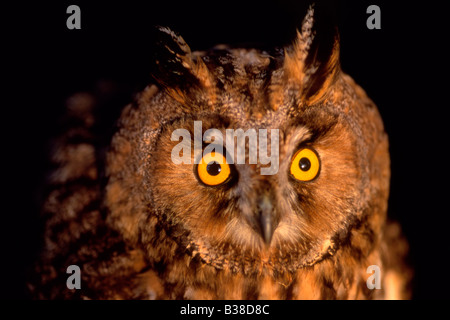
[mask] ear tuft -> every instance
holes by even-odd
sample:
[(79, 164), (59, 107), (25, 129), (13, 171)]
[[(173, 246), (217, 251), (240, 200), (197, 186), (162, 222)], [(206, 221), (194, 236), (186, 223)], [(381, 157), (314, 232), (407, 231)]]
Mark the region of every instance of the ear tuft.
[(211, 77), (208, 69), (201, 58), (194, 59), (190, 48), (181, 36), (167, 27), (158, 26), (156, 29), (156, 39), (153, 51), (153, 60), (154, 62), (152, 74), (158, 83), (163, 86), (170, 95), (178, 101), (183, 104), (189, 103), (189, 96), (193, 95), (193, 91), (197, 91), (202, 89), (211, 87)]
[(300, 96), (300, 100), (305, 104), (310, 105), (318, 102), (323, 99), (335, 80), (340, 70), (339, 63), (339, 38), (337, 30), (335, 26), (329, 27), (325, 23), (317, 28), (314, 16), (314, 7), (310, 6), (306, 15), (302, 23), (301, 32), (297, 32), (297, 38), (291, 46), (285, 50), (285, 58), (284, 69), (289, 81), (299, 86)]
[(167, 27), (157, 27), (155, 46), (153, 52), (154, 69), (152, 73), (155, 79), (164, 86), (183, 87), (186, 82), (195, 84), (198, 81), (192, 73), (193, 63), (191, 56), (191, 50), (182, 37)]

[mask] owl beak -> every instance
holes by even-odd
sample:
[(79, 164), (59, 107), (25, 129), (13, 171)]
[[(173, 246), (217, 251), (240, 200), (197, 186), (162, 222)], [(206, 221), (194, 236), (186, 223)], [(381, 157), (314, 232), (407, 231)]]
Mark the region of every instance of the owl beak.
[(262, 235), (266, 244), (270, 245), (275, 228), (276, 227), (274, 219), (275, 214), (274, 213), (274, 209), (269, 197), (265, 195), (260, 198), (258, 205), (260, 217), (259, 215), (259, 221), (261, 229)]

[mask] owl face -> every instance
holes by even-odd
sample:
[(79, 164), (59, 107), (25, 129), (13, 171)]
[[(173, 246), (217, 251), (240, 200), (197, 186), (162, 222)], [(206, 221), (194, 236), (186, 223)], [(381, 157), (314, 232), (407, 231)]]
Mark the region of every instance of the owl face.
[[(194, 119), (202, 122), (205, 128), (218, 128), (225, 137), (226, 129), (241, 128), (243, 118), (234, 118), (214, 112), (196, 116), (183, 116), (164, 128), (159, 137), (149, 174), (152, 180), (152, 205), (169, 220), (182, 225), (185, 230), (187, 247), (210, 263), (219, 266), (228, 263), (239, 269), (243, 267), (242, 262), (250, 259), (248, 268), (270, 268), (274, 264), (292, 271), (302, 266), (310, 265), (321, 259), (332, 250), (337, 236), (344, 232), (350, 219), (357, 214), (361, 186), (357, 163), (354, 157), (356, 144), (345, 121), (328, 110), (331, 106), (324, 105), (319, 109), (312, 109), (301, 114), (289, 116), (287, 123), (274, 123), (275, 111), (258, 121), (258, 128), (280, 128), (279, 155), (279, 172), (273, 175), (260, 175), (261, 164), (230, 164), (224, 159), (222, 165), (210, 160), (211, 153), (203, 153), (203, 162), (194, 165), (194, 154), (191, 155), (191, 164), (174, 164), (171, 160), (171, 152), (177, 142), (171, 141), (171, 133), (180, 127), (194, 133)], [(224, 152), (231, 152), (224, 147)]]
[[(160, 28), (160, 41), (155, 53), (156, 68), (153, 74), (161, 90), (149, 86), (139, 99), (136, 110), (127, 110), (130, 123), (140, 123), (116, 138), (116, 149), (121, 150), (139, 166), (116, 174), (139, 199), (143, 199), (144, 207), (130, 209), (122, 225), (139, 225), (139, 229), (129, 234), (144, 234), (141, 238), (145, 245), (156, 246), (153, 234), (162, 230), (145, 230), (146, 219), (157, 219), (161, 229), (177, 243), (183, 254), (219, 269), (225, 268), (246, 274), (268, 272), (273, 275), (293, 272), (299, 268), (313, 265), (334, 254), (348, 239), (352, 228), (371, 215), (385, 216), (389, 174), (386, 138), (376, 108), (361, 89), (339, 69), (337, 36), (321, 38), (314, 35), (311, 9), (294, 44), (284, 49), (265, 50), (217, 47), (207, 52), (192, 52), (182, 38), (167, 28)], [(277, 172), (271, 175), (262, 175), (260, 170), (268, 165), (259, 160), (255, 163), (228, 163), (227, 154), (237, 155), (226, 143), (222, 151), (208, 151), (215, 141), (201, 141), (202, 153), (189, 152), (190, 163), (175, 164), (170, 156), (180, 141), (172, 139), (172, 133), (179, 129), (188, 130), (191, 141), (182, 141), (192, 146), (195, 142), (195, 121), (201, 121), (203, 135), (207, 129), (217, 129), (225, 137), (228, 130), (279, 130), (279, 141), (269, 140), (268, 144), (278, 143)], [(253, 151), (247, 139), (244, 146), (247, 161)], [(136, 142), (131, 145), (120, 142), (125, 139)], [(260, 154), (262, 150), (258, 146), (255, 151)]]

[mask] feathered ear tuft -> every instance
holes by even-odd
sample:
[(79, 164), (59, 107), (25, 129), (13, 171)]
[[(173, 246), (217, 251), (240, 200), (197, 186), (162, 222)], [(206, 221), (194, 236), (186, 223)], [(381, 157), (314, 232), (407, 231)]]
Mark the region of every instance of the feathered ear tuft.
[(165, 88), (168, 93), (175, 99), (183, 104), (188, 104), (190, 99), (189, 96), (193, 96), (194, 91), (212, 88), (211, 76), (208, 69), (201, 58), (194, 59), (189, 47), (182, 37), (167, 27), (156, 27), (156, 28), (156, 40), (153, 55), (154, 66), (152, 74), (156, 81)]
[(310, 6), (302, 24), (301, 31), (297, 31), (297, 38), (291, 46), (285, 49), (285, 56), (284, 69), (289, 81), (290, 81), (300, 86), (300, 100), (307, 105), (311, 105), (316, 103), (323, 99), (335, 80), (340, 70), (339, 61), (339, 38), (337, 30), (334, 26), (328, 29), (322, 25), (318, 29), (315, 24), (314, 13), (314, 7)]

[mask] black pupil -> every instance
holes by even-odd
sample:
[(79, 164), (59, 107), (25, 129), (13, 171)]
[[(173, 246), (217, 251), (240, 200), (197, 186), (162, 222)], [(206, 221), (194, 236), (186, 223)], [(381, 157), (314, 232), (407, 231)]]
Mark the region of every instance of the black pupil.
[(309, 159), (305, 157), (304, 157), (299, 160), (299, 166), (302, 171), (308, 171), (311, 167), (311, 163)]
[(221, 165), (218, 163), (214, 161), (208, 164), (206, 169), (208, 173), (209, 174), (213, 176), (214, 176), (218, 175), (221, 171)]

